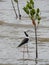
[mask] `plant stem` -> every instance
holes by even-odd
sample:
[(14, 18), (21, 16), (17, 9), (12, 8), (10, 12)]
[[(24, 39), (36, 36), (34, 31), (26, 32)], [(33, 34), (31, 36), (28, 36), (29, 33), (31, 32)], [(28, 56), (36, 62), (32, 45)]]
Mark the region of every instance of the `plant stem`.
[(17, 20), (18, 16), (15, 9), (13, 1), (11, 0), (12, 5), (16, 16), (16, 18)]
[(37, 64), (38, 53), (37, 42), (37, 29), (35, 24), (35, 36), (36, 48), (36, 62)]
[(18, 11), (19, 17), (20, 20), (21, 18), (21, 13), (20, 15), (19, 5), (17, 1), (17, 4)]

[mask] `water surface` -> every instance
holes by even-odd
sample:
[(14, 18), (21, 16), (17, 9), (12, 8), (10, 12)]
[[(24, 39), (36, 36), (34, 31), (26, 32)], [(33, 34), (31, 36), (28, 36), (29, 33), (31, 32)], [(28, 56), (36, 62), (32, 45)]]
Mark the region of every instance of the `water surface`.
[[(16, 19), (14, 11), (12, 5), (11, 0), (5, 0), (1, 2), (0, 3), (0, 64), (7, 64), (11, 65), (9, 64), (23, 65), (23, 60), (24, 60), (24, 64), (25, 65), (35, 65), (35, 55), (36, 57), (35, 53), (36, 47), (35, 48), (36, 45), (35, 44), (34, 29), (32, 25), (31, 21), (26, 14), (22, 9), (25, 4), (26, 0), (24, 1), (25, 0), (20, 0), (19, 2), (19, 6), (21, 10), (20, 11), (22, 15), (22, 20), (17, 19), (16, 21)], [(36, 65), (49, 65), (49, 1), (47, 0), (41, 0), (43, 1), (39, 0), (35, 0), (35, 6), (36, 8), (39, 7), (41, 11), (41, 15), (42, 19), (37, 31), (38, 33), (38, 64)], [(29, 53), (27, 54), (26, 50), (27, 52), (27, 45), (25, 45), (25, 50), (23, 45), (21, 48), (17, 48), (17, 47), (25, 37), (24, 32), (24, 31), (28, 31), (27, 32), (29, 35), (29, 39), (30, 39), (28, 43), (28, 47)], [(16, 9), (16, 12), (18, 12), (17, 9), (16, 4), (13, 0), (14, 5)], [(24, 59), (23, 58), (23, 51), (25, 51), (24, 58)], [(29, 58), (28, 56), (29, 54)]]

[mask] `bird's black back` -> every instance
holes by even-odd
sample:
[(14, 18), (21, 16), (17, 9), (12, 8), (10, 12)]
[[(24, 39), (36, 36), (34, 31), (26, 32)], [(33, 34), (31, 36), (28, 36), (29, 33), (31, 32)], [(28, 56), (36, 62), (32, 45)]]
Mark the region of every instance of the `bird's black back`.
[(20, 44), (18, 47), (19, 47), (27, 43), (29, 39), (28, 38), (24, 38), (24, 39)]

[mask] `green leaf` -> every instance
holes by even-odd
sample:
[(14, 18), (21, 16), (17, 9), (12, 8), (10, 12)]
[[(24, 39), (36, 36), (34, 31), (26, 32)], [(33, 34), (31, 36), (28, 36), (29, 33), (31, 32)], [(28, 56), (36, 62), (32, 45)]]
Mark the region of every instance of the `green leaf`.
[(32, 8), (31, 4), (27, 1), (27, 5), (26, 5), (29, 9), (33, 9)]
[(33, 6), (34, 5), (34, 1), (32, 0), (30, 0), (30, 2)]
[(29, 11), (27, 7), (24, 7), (23, 9), (28, 15), (29, 13)]
[(37, 9), (37, 13), (41, 12), (40, 11), (38, 7)]
[(38, 25), (40, 22), (41, 21), (38, 21)]
[(35, 9), (31, 9), (30, 11), (30, 15), (33, 16), (35, 13)]
[(40, 18), (39, 17), (39, 14), (37, 12), (36, 14), (36, 19)]
[(13, 0), (16, 2), (18, 2), (18, 0)]
[(38, 12), (37, 14), (36, 12), (36, 16), (39, 16)]
[(41, 20), (41, 17), (38, 17), (38, 20)]

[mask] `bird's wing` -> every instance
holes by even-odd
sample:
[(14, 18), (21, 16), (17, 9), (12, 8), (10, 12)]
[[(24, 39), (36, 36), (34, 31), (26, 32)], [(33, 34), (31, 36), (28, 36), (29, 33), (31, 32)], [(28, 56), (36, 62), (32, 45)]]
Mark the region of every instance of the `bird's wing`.
[(23, 39), (23, 40), (18, 47), (22, 46), (23, 45), (28, 42), (28, 40), (30, 39), (27, 38)]

